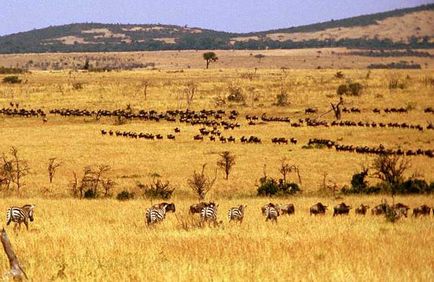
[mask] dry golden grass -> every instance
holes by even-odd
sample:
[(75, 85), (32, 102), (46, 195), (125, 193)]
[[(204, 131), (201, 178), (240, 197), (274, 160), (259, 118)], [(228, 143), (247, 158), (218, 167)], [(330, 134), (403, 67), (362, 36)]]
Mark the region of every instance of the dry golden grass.
[[(213, 50), (219, 57), (218, 61), (211, 64), (210, 68), (218, 70), (227, 68), (238, 69), (242, 68), (275, 69), (285, 68), (292, 69), (315, 69), (319, 67), (326, 69), (362, 69), (373, 63), (389, 63), (403, 60), (420, 64), (424, 68), (434, 69), (434, 58), (412, 57), (397, 58), (393, 57), (369, 57), (349, 55), (348, 53), (357, 49), (337, 48), (313, 48), (311, 49), (291, 49), (269, 50)], [(205, 51), (183, 50), (185, 51), (157, 51), (109, 53), (52, 53), (30, 54), (0, 54), (0, 66), (13, 67), (21, 67), (32, 61), (31, 70), (41, 70), (37, 66), (43, 63), (47, 70), (52, 70), (55, 63), (59, 64), (69, 63), (64, 69), (71, 69), (73, 65), (77, 66), (84, 63), (88, 58), (94, 67), (98, 61), (100, 67), (109, 62), (115, 63), (118, 67), (121, 63), (127, 64), (132, 62), (145, 64), (154, 63), (157, 70), (203, 69), (206, 67), (202, 56)], [(258, 54), (266, 55), (260, 61), (253, 56)], [(434, 49), (423, 49), (422, 51), (434, 54)]]
[[(304, 108), (315, 106), (323, 113), (329, 109), (329, 102), (337, 102), (336, 87), (345, 81), (334, 78), (335, 70), (258, 70), (251, 80), (243, 77), (254, 71), (248, 69), (192, 70), (174, 73), (170, 71), (144, 71), (101, 73), (35, 72), (23, 76), (25, 83), (15, 86), (0, 84), (0, 107), (6, 107), (10, 101), (19, 102), (21, 107), (30, 108), (40, 107), (47, 111), (54, 108), (85, 108), (91, 110), (125, 108), (128, 103), (135, 109), (186, 109), (185, 100), (179, 98), (190, 81), (197, 82), (199, 90), (192, 105), (192, 109), (215, 108), (214, 97), (227, 95), (229, 84), (237, 84), (246, 91), (251, 86), (260, 94), (258, 102), (247, 99), (247, 105), (226, 104), (223, 109), (240, 111), (241, 128), (223, 132), (225, 136), (257, 135), (263, 139), (263, 145), (224, 144), (192, 141), (199, 127), (176, 123), (135, 121), (116, 126), (114, 118), (68, 118), (49, 116), (47, 124), (36, 118), (8, 118), (0, 116), (0, 152), (7, 152), (11, 146), (17, 146), (23, 158), (28, 160), (32, 170), (20, 195), (3, 191), (4, 199), (0, 200), (0, 212), (12, 205), (36, 203), (36, 218), (29, 231), (14, 234), (11, 227), (7, 228), (13, 245), (32, 280), (41, 281), (60, 278), (77, 281), (100, 280), (118, 281), (123, 280), (245, 280), (392, 280), (425, 281), (433, 280), (434, 252), (432, 247), (434, 222), (432, 217), (420, 219), (409, 218), (392, 225), (383, 218), (370, 216), (358, 219), (352, 211), (349, 217), (332, 218), (330, 212), (324, 217), (309, 217), (308, 207), (320, 200), (332, 207), (342, 200), (316, 197), (324, 173), (328, 173), (328, 179), (341, 186), (349, 183), (353, 173), (372, 160), (372, 156), (336, 152), (332, 150), (301, 149), (310, 138), (329, 138), (347, 144), (393, 147), (432, 149), (434, 131), (361, 128), (292, 128), (285, 124), (271, 123), (264, 125), (248, 126), (243, 115), (266, 113), (273, 116), (289, 116), (294, 119), (304, 118)], [(423, 124), (433, 120), (433, 115), (422, 112), (425, 107), (434, 107), (433, 88), (425, 84), (427, 78), (433, 78), (432, 71), (371, 71), (368, 79), (366, 70), (344, 70), (345, 78), (362, 83), (366, 87), (361, 97), (345, 97), (346, 107), (361, 107), (363, 114), (344, 114), (344, 119), (383, 122), (397, 121)], [(148, 182), (150, 173), (157, 172), (176, 186), (174, 200), (178, 211), (155, 228), (146, 228), (144, 221), (144, 211), (152, 202), (142, 199), (126, 202), (111, 200), (80, 201), (69, 198), (68, 184), (74, 171), (81, 173), (85, 165), (109, 164), (112, 168), (111, 176), (117, 183), (115, 194), (124, 188), (135, 192), (135, 181)], [(215, 188), (207, 197), (220, 203), (219, 216), (225, 223), (218, 228), (183, 230), (176, 218), (187, 216), (188, 206), (196, 200), (187, 186), (187, 178), (205, 162), (212, 174), (219, 151), (228, 150), (237, 155), (237, 163), (228, 181), (219, 173)], [(266, 224), (258, 209), (270, 199), (254, 198), (257, 179), (263, 175), (264, 163), (269, 176), (278, 176), (277, 167), (284, 156), (301, 168), (304, 196), (275, 200), (280, 203), (293, 202), (296, 207), (296, 216), (279, 219), (278, 225)], [(100, 135), (101, 128), (167, 134), (178, 126), (182, 131), (175, 141), (147, 141)], [(434, 181), (433, 160), (426, 157), (413, 157), (409, 175), (415, 173), (430, 181)], [(248, 204), (245, 221), (242, 226), (227, 224), (226, 213), (230, 207), (241, 203)], [(370, 111), (375, 107), (409, 107), (409, 114), (375, 115)], [(396, 199), (414, 207), (423, 204), (434, 205), (432, 196), (410, 196)], [(56, 175), (53, 184), (49, 184), (46, 166), (52, 156), (63, 162)], [(344, 201), (354, 206), (364, 202), (373, 206), (385, 196), (371, 197), (345, 197)], [(285, 107), (272, 106), (282, 86), (288, 92), (291, 104)], [(272, 145), (271, 137), (297, 137), (298, 145)], [(390, 77), (397, 77), (406, 84), (406, 89), (390, 91), (387, 87)], [(147, 101), (143, 96), (141, 85), (144, 80), (150, 81)], [(72, 85), (75, 81), (83, 84), (83, 90), (73, 90)], [(4, 272), (8, 267), (4, 257), (1, 268)], [(329, 113), (324, 119), (333, 120)]]
[[(176, 200), (177, 212), (168, 216), (166, 221), (150, 229), (144, 225), (144, 209), (152, 203), (148, 201), (138, 200), (126, 202), (110, 200), (49, 200), (38, 198), (25, 199), (9, 198), (0, 200), (0, 210), (4, 210), (11, 205), (30, 202), (36, 204), (35, 219), (28, 232), (23, 230), (16, 235), (12, 230), (12, 226), (7, 228), (13, 245), (31, 279), (37, 281), (61, 280), (82, 281), (96, 280), (113, 281), (189, 281), (193, 280), (242, 281), (320, 280), (335, 281), (376, 281), (380, 280), (429, 281), (433, 279), (433, 249), (431, 243), (434, 239), (434, 221), (432, 217), (415, 219), (410, 217), (395, 224), (387, 223), (384, 218), (370, 215), (358, 217), (352, 213), (347, 217), (332, 218), (330, 211), (326, 216), (309, 216), (307, 207), (320, 200), (330, 205), (337, 204), (336, 200), (316, 198), (296, 198), (290, 200), (295, 203), (296, 215), (289, 217), (280, 217), (277, 224), (266, 223), (259, 209), (266, 199), (225, 200), (220, 202), (219, 217), (224, 221), (221, 227), (184, 230), (176, 218), (186, 217), (190, 200)], [(226, 217), (227, 209), (242, 202), (247, 204), (245, 222), (241, 225), (228, 223)], [(344, 200), (353, 206), (365, 201), (372, 206), (380, 201), (380, 197), (349, 197)], [(397, 199), (414, 206), (433, 201), (424, 197), (403, 197)], [(3, 271), (9, 267), (4, 257), (1, 264)]]

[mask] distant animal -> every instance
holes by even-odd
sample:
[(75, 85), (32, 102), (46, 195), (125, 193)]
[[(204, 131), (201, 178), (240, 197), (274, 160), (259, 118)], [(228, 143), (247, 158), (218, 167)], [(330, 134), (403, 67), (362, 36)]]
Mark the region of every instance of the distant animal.
[(361, 215), (366, 215), (366, 213), (369, 208), (369, 206), (367, 205), (362, 204), (357, 208), (355, 209), (355, 213)]
[(203, 221), (207, 221), (215, 223), (217, 223), (217, 212), (218, 204), (211, 203), (203, 208), (200, 213), (201, 220)]
[(7, 210), (7, 214), (6, 219), (7, 224), (5, 225), (9, 225), (12, 221), (13, 222), (15, 223), (14, 230), (15, 230), (17, 226), (17, 224), (19, 229), (21, 229), (21, 223), (25, 224), (27, 231), (28, 229), (28, 221), (33, 222), (34, 220), (34, 211), (35, 205), (29, 204), (28, 204), (21, 207), (12, 207)]
[(400, 203), (396, 203), (398, 204), (392, 205), (392, 209), (394, 209), (398, 214), (399, 215), (404, 215), (402, 216), (407, 217), (408, 213), (409, 208), (410, 209), (407, 205)]
[(190, 214), (196, 214), (194, 213), (200, 214), (203, 208), (209, 205), (214, 205), (214, 203), (212, 202), (202, 202), (195, 204), (191, 205), (189, 210)]
[(278, 206), (272, 203), (269, 203), (269, 204), (263, 207), (262, 208), (263, 213), (265, 216), (267, 221), (271, 220), (273, 222), (277, 222), (277, 219), (280, 214)]
[(295, 209), (294, 205), (290, 203), (290, 204), (285, 205), (281, 206), (279, 206), (281, 214), (283, 215), (286, 214), (290, 215), (295, 213)]
[(310, 208), (310, 215), (326, 214), (325, 213), (327, 209), (327, 206), (324, 205), (320, 202), (319, 202), (311, 207)]
[(334, 207), (334, 211), (333, 216), (340, 215), (348, 215), (351, 208), (351, 206), (347, 205), (343, 202)]
[[(413, 215), (414, 217), (423, 216), (429, 216), (431, 211), (431, 208), (428, 206), (424, 204), (419, 207), (414, 208), (413, 211)], [(433, 211), (434, 213), (434, 210)]]
[(373, 215), (381, 215), (386, 214), (387, 209), (390, 208), (386, 201), (383, 201), (382, 203), (378, 205), (371, 209), (372, 216)]
[(160, 222), (164, 220), (167, 212), (175, 212), (176, 209), (174, 204), (172, 203), (168, 203), (164, 202), (159, 204), (154, 205), (146, 210), (145, 216), (147, 225), (151, 225)]
[(242, 223), (244, 216), (244, 211), (247, 206), (245, 205), (241, 205), (237, 207), (232, 207), (228, 212), (228, 217), (229, 221), (237, 221), (241, 223)]

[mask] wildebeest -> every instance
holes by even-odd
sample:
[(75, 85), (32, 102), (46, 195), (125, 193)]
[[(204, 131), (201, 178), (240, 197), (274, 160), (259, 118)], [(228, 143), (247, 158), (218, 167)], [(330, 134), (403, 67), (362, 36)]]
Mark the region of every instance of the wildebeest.
[[(413, 216), (418, 217), (420, 215), (425, 216), (429, 216), (431, 211), (431, 208), (425, 204), (421, 206), (413, 209)], [(434, 213), (434, 210), (433, 211)]]
[(319, 202), (311, 207), (310, 208), (310, 215), (325, 214), (326, 210), (327, 210), (327, 206), (324, 205), (320, 202)]
[(392, 209), (396, 211), (398, 215), (403, 215), (403, 216), (407, 217), (408, 211), (410, 208), (406, 205), (401, 203), (397, 203), (397, 204), (392, 205)]
[(369, 206), (367, 205), (362, 204), (357, 208), (355, 209), (355, 213), (361, 215), (365, 215), (367, 211), (369, 208)]
[(216, 204), (213, 202), (201, 202), (196, 204), (191, 205), (189, 211), (191, 214), (200, 213), (204, 207), (211, 206)]
[(351, 206), (347, 205), (343, 202), (334, 207), (334, 211), (333, 216), (340, 215), (348, 215), (351, 208)]
[(295, 209), (294, 205), (290, 203), (291, 204), (283, 205), (279, 206), (281, 214), (283, 215), (286, 214), (290, 215), (295, 213)]
[(372, 215), (381, 215), (386, 214), (386, 212), (390, 207), (384, 199), (382, 202), (382, 203), (374, 207), (371, 211)]

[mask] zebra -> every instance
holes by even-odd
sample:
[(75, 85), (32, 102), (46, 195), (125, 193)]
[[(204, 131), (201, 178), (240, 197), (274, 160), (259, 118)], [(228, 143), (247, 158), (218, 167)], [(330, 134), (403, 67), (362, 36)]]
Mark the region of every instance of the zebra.
[(146, 218), (147, 225), (151, 225), (160, 222), (164, 220), (167, 212), (175, 212), (175, 205), (172, 203), (164, 203), (166, 202), (154, 205), (146, 210), (145, 218)]
[(200, 216), (203, 222), (204, 221), (208, 221), (212, 222), (217, 223), (217, 212), (218, 204), (216, 205), (215, 203), (211, 202), (210, 204), (206, 206), (201, 210)]
[(264, 213), (266, 217), (266, 221), (272, 220), (270, 221), (274, 222), (272, 221), (277, 222), (277, 219), (280, 214), (279, 209), (279, 207), (272, 204), (269, 204), (269, 205), (265, 207), (265, 209)]
[(7, 224), (8, 226), (12, 221), (15, 223), (14, 230), (16, 230), (17, 224), (20, 230), (21, 228), (21, 223), (25, 224), (27, 231), (28, 229), (28, 221), (29, 219), (32, 223), (34, 219), (34, 213), (33, 209), (35, 208), (35, 205), (28, 204), (21, 207), (12, 207), (7, 210), (7, 214), (6, 218)]
[(229, 221), (235, 220), (233, 221), (238, 221), (241, 223), (242, 223), (244, 216), (244, 209), (248, 206), (244, 205), (241, 205), (237, 207), (231, 207), (233, 208), (229, 209), (228, 214)]

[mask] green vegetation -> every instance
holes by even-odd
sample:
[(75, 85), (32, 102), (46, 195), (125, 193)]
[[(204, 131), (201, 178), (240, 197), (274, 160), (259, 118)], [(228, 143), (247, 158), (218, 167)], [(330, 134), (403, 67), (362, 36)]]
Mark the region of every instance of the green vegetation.
[[(421, 38), (415, 37), (411, 38), (408, 43), (400, 42), (395, 42), (389, 39), (369, 39), (359, 38), (355, 39), (291, 41), (275, 41), (264, 36), (269, 33), (283, 32), (287, 33), (320, 31), (330, 28), (365, 26), (370, 25), (390, 17), (402, 16), (408, 13), (434, 9), (433, 4), (404, 9), (331, 21), (304, 26), (243, 34), (231, 33), (195, 28), (190, 28), (171, 25), (140, 25), (118, 24), (83, 23), (49, 27), (0, 37), (0, 53), (30, 53), (53, 52), (111, 52), (173, 50), (253, 49), (282, 49), (336, 47), (365, 48), (378, 49), (410, 49), (433, 48), (434, 44), (426, 37)], [(240, 36), (256, 36), (261, 39), (231, 43), (231, 38)], [(166, 42), (163, 38), (173, 38), (174, 42)], [(64, 41), (66, 37), (70, 40), (66, 45)], [(255, 57), (260, 61), (261, 57)]]

